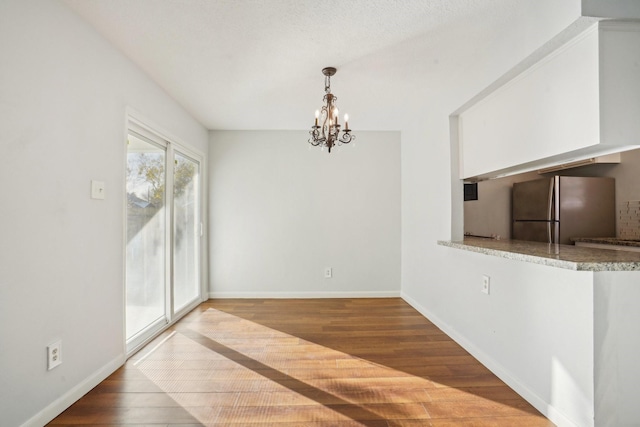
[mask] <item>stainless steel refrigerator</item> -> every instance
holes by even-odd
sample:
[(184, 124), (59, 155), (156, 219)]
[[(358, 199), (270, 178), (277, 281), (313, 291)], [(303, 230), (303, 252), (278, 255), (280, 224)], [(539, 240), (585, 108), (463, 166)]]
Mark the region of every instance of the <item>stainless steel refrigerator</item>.
[(614, 178), (598, 177), (580, 177), (554, 176), (554, 177), (522, 182), (513, 184), (512, 199), (512, 217), (513, 221), (512, 238), (516, 240), (538, 241), (551, 243), (572, 244), (571, 237), (615, 237), (616, 233), (615, 220), (615, 182)]

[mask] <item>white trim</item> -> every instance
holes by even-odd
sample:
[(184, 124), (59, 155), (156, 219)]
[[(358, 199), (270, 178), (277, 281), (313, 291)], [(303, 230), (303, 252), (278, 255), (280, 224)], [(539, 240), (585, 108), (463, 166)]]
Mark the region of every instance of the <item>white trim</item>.
[[(127, 184), (127, 180), (126, 171), (120, 175), (120, 187), (124, 192), (124, 200), (121, 200), (121, 225), (121, 280), (120, 284), (121, 288), (121, 302), (122, 312), (121, 316), (122, 326), (122, 353), (126, 355), (127, 351), (126, 309), (126, 278), (127, 246), (128, 234), (127, 227), (128, 221), (126, 188)], [(128, 113), (129, 109), (127, 106), (124, 116), (124, 123), (121, 144), (122, 153), (121, 165), (126, 168), (128, 160), (128, 150), (129, 128), (130, 117)]]
[(141, 341), (131, 348), (132, 349), (125, 354), (127, 359), (138, 353), (139, 351), (143, 349), (150, 343), (155, 339), (161, 335), (174, 325), (185, 316), (192, 311), (201, 304), (205, 300), (201, 301), (197, 299), (192, 302), (192, 303), (181, 310), (176, 315), (172, 321), (168, 321), (160, 328), (156, 330), (148, 336), (144, 336), (147, 338), (143, 341)]
[(174, 144), (184, 152), (195, 158), (200, 157), (200, 161), (204, 161), (206, 154), (190, 144), (186, 143), (180, 138), (177, 137), (173, 134), (146, 117), (128, 105), (126, 108), (127, 125), (128, 127), (131, 122), (138, 126), (159, 137), (166, 141)]
[(279, 299), (286, 299), (291, 298), (300, 299), (311, 298), (315, 299), (328, 298), (397, 298), (401, 296), (399, 291), (363, 291), (361, 292), (209, 292), (209, 299), (225, 299), (238, 298), (251, 299), (256, 298)]
[(114, 359), (95, 372), (70, 390), (55, 400), (24, 423), (21, 427), (39, 427), (45, 425), (56, 417), (90, 391), (118, 369), (124, 365), (126, 359), (124, 354), (121, 354)]
[(161, 332), (165, 330), (172, 322), (166, 314), (149, 324), (142, 330), (134, 334), (129, 340), (125, 335), (126, 343), (126, 355), (129, 357), (136, 353), (139, 349), (143, 347), (153, 339)]
[(165, 272), (166, 276), (165, 283), (165, 315), (169, 323), (173, 323), (174, 319), (174, 294), (175, 288), (174, 265), (175, 261), (174, 257), (175, 243), (174, 229), (175, 225), (175, 214), (174, 210), (175, 204), (174, 196), (175, 172), (175, 152), (174, 143), (168, 142), (167, 151), (165, 161), (165, 175), (164, 182), (165, 186), (164, 195), (164, 208), (168, 214), (165, 217)]
[(145, 360), (153, 353), (165, 343), (175, 335), (177, 334), (177, 331), (173, 330), (175, 331), (170, 332), (167, 336), (160, 340), (154, 347), (147, 351), (138, 359), (134, 362), (133, 361), (133, 366), (137, 366), (137, 365)]
[(637, 32), (640, 31), (640, 26), (637, 21), (617, 20), (607, 20), (599, 22), (599, 28), (603, 30), (610, 31), (619, 31), (628, 32), (633, 31)]
[[(209, 267), (209, 243), (208, 239), (209, 219), (208, 213), (209, 209), (208, 205), (209, 201), (208, 194), (208, 155), (202, 154), (200, 161), (200, 172), (201, 176), (200, 183), (200, 199), (201, 203), (200, 208), (200, 221), (201, 229), (200, 238), (201, 246), (199, 263), (201, 279), (200, 284), (200, 301), (203, 302), (208, 299)], [(210, 131), (207, 134), (207, 144), (210, 140)]]
[(477, 347), (469, 340), (443, 321), (437, 316), (422, 306), (415, 300), (407, 295), (405, 292), (401, 292), (401, 298), (415, 309), (422, 315), (430, 321), (461, 346), (493, 373), (556, 425), (570, 427), (579, 427), (551, 404), (543, 399), (519, 380), (516, 376), (512, 375), (507, 369), (483, 351)]

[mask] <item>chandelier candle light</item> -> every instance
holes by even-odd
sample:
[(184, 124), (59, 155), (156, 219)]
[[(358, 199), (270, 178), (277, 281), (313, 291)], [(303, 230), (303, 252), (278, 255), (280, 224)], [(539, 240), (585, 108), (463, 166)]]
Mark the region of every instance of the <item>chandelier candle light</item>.
[[(316, 146), (327, 147), (329, 154), (335, 145), (347, 144), (353, 140), (355, 136), (351, 134), (348, 123), (348, 115), (344, 114), (344, 129), (341, 137), (340, 134), (340, 126), (338, 115), (339, 111), (335, 103), (338, 99), (331, 93), (330, 82), (330, 77), (336, 73), (336, 68), (332, 67), (326, 67), (321, 71), (325, 76), (325, 94), (323, 99), (324, 104), (320, 110), (316, 110), (314, 124), (309, 132), (311, 136), (308, 141), (311, 145)], [(318, 124), (320, 119), (321, 125)]]

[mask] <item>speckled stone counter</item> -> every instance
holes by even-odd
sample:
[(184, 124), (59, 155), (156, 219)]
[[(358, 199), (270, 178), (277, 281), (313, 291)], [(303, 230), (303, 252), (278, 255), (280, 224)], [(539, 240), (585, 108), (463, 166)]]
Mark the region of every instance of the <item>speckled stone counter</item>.
[(509, 240), (497, 240), (477, 238), (466, 238), (462, 241), (438, 241), (439, 245), (510, 259), (579, 271), (640, 271), (640, 252), (617, 251), (613, 250), (578, 247), (571, 245), (562, 245), (523, 241)]
[(640, 240), (635, 240), (616, 238), (573, 238), (572, 241), (577, 242), (591, 243), (600, 244), (614, 245), (619, 246), (640, 247)]

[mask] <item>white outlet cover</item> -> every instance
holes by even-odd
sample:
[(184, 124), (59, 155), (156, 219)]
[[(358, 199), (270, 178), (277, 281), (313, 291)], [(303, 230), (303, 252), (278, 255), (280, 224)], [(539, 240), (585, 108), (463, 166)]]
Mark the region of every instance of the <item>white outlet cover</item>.
[(483, 275), (482, 278), (482, 291), (483, 293), (488, 295), (490, 292), (490, 277), (486, 275)]
[(98, 181), (92, 180), (91, 183), (91, 198), (94, 199), (105, 199), (105, 183), (102, 181)]
[(61, 341), (58, 341), (51, 344), (47, 347), (48, 370), (52, 370), (54, 368), (58, 366), (62, 363), (62, 348)]
[(332, 278), (332, 268), (330, 267), (326, 267), (324, 271), (324, 277), (327, 278)]

